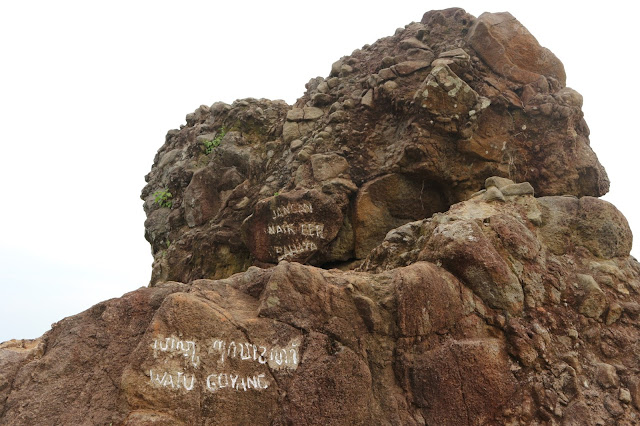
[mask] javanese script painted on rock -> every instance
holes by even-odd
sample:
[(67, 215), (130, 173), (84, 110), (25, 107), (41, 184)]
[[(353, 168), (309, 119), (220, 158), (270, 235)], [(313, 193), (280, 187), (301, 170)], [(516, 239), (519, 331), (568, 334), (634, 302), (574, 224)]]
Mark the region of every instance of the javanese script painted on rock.
[(212, 392), (223, 390), (248, 391), (259, 391), (269, 388), (269, 383), (266, 372), (256, 372), (249, 375), (236, 373), (230, 370), (229, 362), (253, 363), (257, 366), (265, 365), (272, 370), (288, 369), (295, 370), (299, 364), (298, 340), (294, 340), (284, 347), (265, 345), (259, 345), (248, 342), (213, 339), (203, 346), (199, 345), (195, 340), (184, 340), (174, 337), (158, 337), (153, 340), (152, 348), (154, 358), (165, 357), (170, 359), (183, 358), (189, 370), (198, 370), (202, 364), (215, 364), (218, 370), (205, 373), (198, 371), (187, 372), (164, 368), (153, 368), (149, 370), (150, 384), (155, 387), (177, 390), (191, 391), (199, 382), (203, 389)]

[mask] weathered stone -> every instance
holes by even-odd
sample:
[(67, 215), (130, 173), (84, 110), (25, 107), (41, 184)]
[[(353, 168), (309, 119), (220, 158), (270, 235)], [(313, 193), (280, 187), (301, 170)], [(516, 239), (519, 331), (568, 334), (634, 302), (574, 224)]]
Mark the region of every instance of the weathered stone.
[(287, 114), (287, 121), (299, 122), (302, 121), (313, 121), (318, 119), (324, 115), (324, 111), (322, 109), (314, 107), (306, 107), (302, 108), (292, 108)]
[(555, 232), (551, 234), (543, 232), (542, 237), (547, 245), (551, 247), (555, 253), (564, 253), (568, 247), (579, 245), (585, 247), (596, 256), (605, 259), (621, 256), (627, 256), (631, 249), (632, 235), (626, 219), (615, 207), (606, 201), (590, 197), (584, 197), (580, 199), (569, 197), (545, 197), (539, 200), (544, 221), (555, 225), (546, 229), (555, 229), (562, 228), (562, 232)]
[(604, 401), (604, 405), (606, 409), (612, 417), (618, 417), (624, 414), (624, 410), (617, 398), (612, 397), (611, 395), (607, 395)]
[(628, 256), (631, 250), (632, 242), (632, 234), (626, 219), (618, 209), (609, 202), (592, 197), (584, 197), (579, 200), (579, 223), (577, 224), (578, 232), (583, 243), (594, 255), (604, 258), (608, 258), (624, 256)]
[(311, 156), (311, 160), (313, 172), (315, 179), (321, 182), (333, 178), (338, 177), (348, 171), (349, 165), (347, 161), (344, 157), (334, 154), (324, 155), (326, 154), (316, 154)]
[(411, 38), (404, 39), (399, 42), (399, 47), (403, 49), (417, 48), (422, 49), (429, 50), (429, 47), (414, 37), (409, 37)]
[(299, 160), (305, 162), (310, 159), (310, 158), (314, 151), (313, 147), (311, 145), (307, 145), (299, 151), (298, 156), (297, 156)]
[(427, 50), (419, 48), (412, 48), (407, 50), (406, 57), (408, 61), (416, 61), (432, 63), (435, 56), (431, 50)]
[[(426, 13), (422, 20), (334, 62), (329, 78), (312, 78), (293, 108), (282, 101), (247, 99), (198, 108), (180, 129), (168, 132), (144, 187), (145, 233), (154, 253), (151, 286), (105, 302), (58, 323), (38, 341), (0, 343), (0, 424), (7, 424), (336, 424), (635, 424), (640, 414), (638, 370), (640, 265), (629, 256), (631, 234), (624, 218), (613, 206), (596, 198), (608, 190), (606, 173), (591, 150), (579, 93), (565, 87), (562, 66), (507, 14), (489, 14), (477, 19), (458, 8)], [(170, 191), (172, 208), (155, 201), (155, 191)], [(203, 143), (218, 138), (221, 144), (206, 155)], [(484, 186), (488, 189), (464, 202)]]
[(216, 215), (220, 210), (228, 195), (226, 191), (231, 190), (241, 183), (244, 179), (234, 168), (226, 170), (222, 177), (217, 176), (218, 171), (206, 167), (195, 172), (191, 181), (185, 191), (184, 196), (185, 219), (189, 227), (200, 226)]
[(293, 108), (287, 112), (287, 116), (286, 117), (287, 121), (297, 122), (305, 120), (304, 119), (304, 112), (302, 108)]
[(347, 64), (343, 64), (340, 68), (340, 75), (348, 75), (352, 73), (354, 68)]
[(488, 100), (481, 97), (465, 82), (461, 79), (446, 65), (442, 65), (433, 68), (422, 85), (418, 90), (416, 94), (422, 108), (435, 115), (445, 117), (449, 120), (464, 123), (470, 119), (469, 111), (474, 111), (473, 115), (477, 114), (491, 104)]
[(283, 126), (283, 140), (286, 142), (291, 142), (297, 139), (302, 136), (299, 127), (298, 123), (286, 121)]
[(382, 85), (382, 89), (387, 93), (389, 93), (399, 87), (398, 83), (397, 83), (394, 81), (387, 81)]
[(612, 365), (604, 363), (597, 364), (596, 379), (599, 384), (604, 388), (610, 388), (619, 386), (619, 379), (617, 375), (615, 367)]
[(347, 119), (347, 115), (344, 110), (339, 110), (329, 115), (329, 123), (339, 123), (344, 121)]
[(440, 58), (449, 58), (462, 59), (466, 60), (470, 59), (469, 54), (461, 48), (457, 48), (457, 49), (450, 50), (448, 51), (442, 52), (437, 56)]
[(392, 67), (392, 70), (396, 73), (401, 76), (406, 76), (411, 74), (417, 71), (430, 66), (430, 62), (426, 61), (406, 61), (397, 64)]
[(373, 106), (373, 89), (369, 89), (362, 98), (361, 100), (361, 104), (367, 107), (372, 108)]
[(333, 200), (320, 192), (313, 190), (299, 190), (275, 195), (256, 204), (252, 215), (247, 218), (243, 225), (243, 238), (252, 255), (262, 262), (278, 262), (282, 260), (295, 261), (308, 261), (315, 255), (326, 247), (337, 235), (342, 223), (342, 213)]
[[(458, 319), (469, 313), (471, 306), (465, 306), (465, 300), (459, 297), (463, 288), (459, 281), (452, 275), (439, 270), (435, 265), (424, 262), (419, 262), (397, 272), (395, 287), (398, 311), (398, 324), (400, 335), (404, 337), (417, 336), (425, 336), (435, 331), (441, 331), (451, 329)], [(421, 315), (414, 314), (421, 311)]]
[[(484, 340), (461, 340), (443, 346), (439, 345), (416, 359), (409, 369), (409, 380), (417, 388), (414, 394), (414, 402), (417, 406), (427, 408), (425, 418), (426, 424), (473, 424), (477, 418), (494, 418), (506, 407), (516, 390), (515, 381), (512, 374), (508, 370), (508, 356), (501, 343), (493, 339)], [(495, 389), (490, 400), (483, 396), (487, 388)], [(462, 405), (465, 410), (459, 410)], [(468, 379), (474, 376), (474, 380)]]
[(365, 184), (360, 190), (356, 199), (354, 224), (356, 244), (355, 251), (357, 258), (364, 258), (369, 254), (370, 250), (381, 242), (389, 230), (409, 221), (429, 217), (434, 213), (446, 209), (446, 204), (442, 194), (437, 186), (427, 182), (413, 181), (403, 176), (395, 174), (391, 174), (380, 177)]
[(303, 143), (300, 139), (296, 139), (292, 141), (290, 145), (290, 148), (292, 151), (297, 149), (301, 147), (303, 144)]
[(600, 317), (604, 312), (608, 304), (606, 296), (592, 276), (583, 274), (577, 274), (577, 282), (584, 295), (579, 308), (579, 312), (588, 317), (596, 319)]
[(628, 404), (632, 402), (631, 395), (628, 389), (624, 388), (621, 388), (619, 392), (619, 400), (626, 404)]
[(470, 45), (487, 64), (497, 73), (513, 81), (525, 84), (535, 82), (542, 76), (554, 77), (563, 87), (566, 83), (566, 75), (562, 63), (547, 49), (540, 46), (535, 38), (508, 12), (501, 13), (483, 13), (474, 23), (469, 32), (467, 39)]
[(382, 68), (378, 73), (379, 76), (384, 80), (394, 79), (398, 77), (397, 76), (390, 68)]
[(496, 188), (501, 189), (505, 186), (515, 184), (512, 180), (505, 178), (497, 176), (493, 176), (488, 178), (485, 180), (485, 188), (494, 187), (498, 187)]
[(329, 194), (344, 193), (351, 194), (357, 192), (358, 188), (356, 184), (352, 180), (348, 179), (340, 178), (334, 178), (323, 182), (322, 191)]
[(507, 185), (500, 188), (501, 191), (504, 196), (511, 196), (530, 195), (534, 195), (534, 189), (529, 182), (523, 182), (522, 183)]
[(632, 378), (628, 380), (627, 386), (630, 393), (630, 396), (633, 404), (636, 409), (640, 409), (640, 378), (636, 377), (632, 377)]
[(487, 202), (496, 201), (505, 201), (505, 198), (503, 194), (498, 188), (494, 186), (491, 186), (487, 188), (487, 189), (483, 194), (482, 196), (483, 200)]
[(328, 84), (326, 81), (322, 81), (317, 87), (317, 90), (321, 93), (327, 93), (330, 89)]
[(524, 297), (523, 290), (517, 278), (475, 222), (468, 220), (458, 220), (448, 224), (441, 224), (436, 227), (427, 244), (427, 248), (420, 254), (421, 258), (436, 262), (440, 262), (462, 280), (486, 303), (490, 306), (508, 311), (511, 315), (516, 315), (522, 312)]
[(334, 100), (333, 96), (329, 94), (323, 93), (316, 93), (316, 94), (312, 96), (312, 101), (313, 105), (322, 106), (331, 104)]
[(622, 306), (616, 302), (612, 302), (609, 306), (606, 318), (606, 324), (609, 325), (614, 324), (621, 317), (623, 310)]

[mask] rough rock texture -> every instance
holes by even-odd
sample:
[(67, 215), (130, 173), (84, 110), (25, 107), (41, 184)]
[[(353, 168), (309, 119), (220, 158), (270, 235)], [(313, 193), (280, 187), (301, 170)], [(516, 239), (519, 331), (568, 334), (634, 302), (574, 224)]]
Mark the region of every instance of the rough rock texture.
[(145, 227), (155, 255), (152, 284), (58, 322), (41, 339), (0, 343), (0, 425), (56, 424), (197, 425), (231, 424), (298, 425), (632, 425), (640, 423), (640, 264), (629, 255), (633, 239), (626, 219), (614, 206), (596, 197), (607, 191), (607, 178), (589, 147), (578, 94), (564, 87), (563, 65), (508, 14), (484, 14), (477, 20), (460, 9), (430, 12), (403, 30), (334, 63), (329, 78), (311, 80), (307, 92), (292, 109), (282, 102), (247, 100), (204, 107), (187, 117), (187, 127), (170, 132), (156, 159), (143, 195), (148, 216)]
[[(589, 425), (638, 424), (640, 420), (640, 264), (630, 257), (631, 233), (622, 215), (611, 204), (592, 197), (534, 197), (530, 194), (503, 196), (504, 200), (487, 200), (483, 191), (470, 200), (453, 205), (447, 212), (393, 229), (357, 271), (326, 270), (283, 260), (274, 268), (252, 268), (223, 280), (196, 280), (188, 284), (167, 282), (98, 304), (84, 313), (60, 321), (37, 342), (8, 342), (0, 346), (2, 424), (33, 424), (44, 418), (63, 424), (361, 424), (564, 424)], [(292, 214), (311, 215), (305, 209), (291, 207)]]
[[(156, 157), (142, 194), (147, 215), (146, 234), (154, 256), (151, 284), (169, 280), (188, 282), (197, 278), (218, 279), (245, 270), (248, 266), (276, 262), (281, 256), (315, 265), (348, 265), (365, 258), (391, 228), (443, 211), (479, 190), (488, 176), (500, 176), (520, 182), (530, 182), (537, 195), (601, 196), (608, 191), (608, 177), (589, 146), (589, 130), (583, 119), (581, 95), (566, 86), (563, 64), (508, 13), (484, 14), (477, 19), (460, 9), (427, 12), (422, 20), (334, 62), (327, 77), (309, 80), (306, 92), (292, 107), (281, 101), (248, 99), (202, 107), (187, 116), (187, 126), (169, 132)], [(300, 228), (291, 229), (290, 238), (264, 236), (271, 224), (264, 215), (264, 206), (294, 190), (299, 198), (304, 191), (327, 195), (339, 210), (340, 229), (317, 241), (309, 240)], [(173, 195), (170, 209), (154, 201), (156, 191), (168, 191)], [(251, 233), (242, 231), (242, 223), (253, 215), (261, 217), (249, 220)], [(335, 222), (334, 217), (322, 217), (319, 224)], [(214, 141), (220, 145), (206, 149)]]

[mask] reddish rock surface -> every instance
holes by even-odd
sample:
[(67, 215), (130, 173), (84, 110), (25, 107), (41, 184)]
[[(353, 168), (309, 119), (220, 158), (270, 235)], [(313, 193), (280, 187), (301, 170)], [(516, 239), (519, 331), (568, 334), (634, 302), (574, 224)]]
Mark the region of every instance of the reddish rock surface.
[(446, 211), (391, 231), (358, 271), (327, 270), (283, 260), (275, 268), (252, 268), (223, 280), (196, 280), (188, 284), (167, 282), (98, 304), (84, 313), (62, 320), (36, 342), (5, 342), (0, 348), (2, 375), (2, 424), (34, 424), (45, 418), (55, 423), (132, 424), (526, 424), (635, 424), (640, 413), (638, 375), (640, 368), (640, 264), (628, 255), (631, 239), (628, 225), (613, 206), (595, 198), (507, 196), (505, 201), (486, 201), (482, 193)]
[[(335, 62), (327, 79), (313, 79), (296, 105), (251, 99), (199, 108), (180, 130), (170, 131), (142, 190), (147, 214), (146, 234), (155, 255), (151, 286), (101, 303), (80, 314), (59, 321), (41, 339), (0, 343), (0, 424), (108, 424), (427, 425), (613, 425), (640, 424), (640, 264), (629, 255), (633, 239), (627, 221), (614, 206), (595, 197), (607, 191), (608, 179), (589, 147), (577, 92), (564, 87), (563, 65), (509, 14), (485, 14), (476, 19), (459, 8), (425, 13), (423, 20)], [(172, 196), (157, 204), (158, 193)]]
[[(292, 244), (290, 252), (305, 252), (289, 259), (316, 265), (356, 265), (396, 226), (443, 211), (482, 188), (486, 178), (495, 175), (521, 182), (530, 182), (537, 195), (601, 196), (608, 191), (608, 177), (589, 146), (589, 132), (581, 111), (582, 96), (566, 86), (563, 64), (508, 13), (484, 14), (477, 19), (460, 9), (427, 12), (421, 20), (335, 61), (328, 76), (309, 80), (306, 92), (292, 107), (281, 101), (248, 99), (202, 107), (187, 116), (187, 125), (169, 132), (156, 157), (142, 194), (148, 218), (144, 226), (154, 257), (151, 285), (168, 280), (187, 282), (198, 278), (217, 279), (266, 262), (276, 263), (280, 254), (268, 253), (262, 231), (242, 232), (242, 223), (253, 215), (260, 215), (266, 199), (296, 191), (315, 191), (330, 197), (338, 208), (339, 231), (316, 248)], [(171, 207), (163, 207), (154, 200), (158, 190), (172, 193)]]

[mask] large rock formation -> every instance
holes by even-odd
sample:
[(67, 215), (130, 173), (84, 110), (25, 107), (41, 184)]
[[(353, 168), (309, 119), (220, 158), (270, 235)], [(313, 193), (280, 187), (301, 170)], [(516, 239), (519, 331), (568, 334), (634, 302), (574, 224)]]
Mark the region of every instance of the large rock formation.
[[(170, 131), (154, 162), (142, 194), (147, 215), (146, 235), (155, 256), (151, 283), (223, 278), (254, 264), (293, 260), (320, 266), (364, 259), (390, 229), (412, 220), (425, 218), (469, 197), (483, 185), (485, 178), (495, 175), (532, 183), (537, 195), (601, 196), (608, 191), (607, 175), (589, 146), (588, 129), (581, 110), (582, 96), (566, 86), (563, 64), (508, 13), (484, 14), (477, 19), (458, 8), (426, 13), (421, 21), (335, 61), (327, 78), (312, 78), (305, 93), (292, 108), (283, 102), (249, 99), (203, 107), (188, 115), (186, 127)], [(312, 206), (311, 199), (328, 209), (318, 222), (304, 223), (302, 212), (288, 212), (287, 206)], [(171, 208), (155, 201), (158, 191), (172, 193)], [(310, 226), (326, 226), (331, 222), (331, 230), (309, 239)], [(267, 204), (281, 213), (272, 219)], [(300, 228), (286, 228), (294, 220)]]
[(170, 131), (144, 187), (147, 236), (155, 255), (151, 286), (102, 303), (56, 324), (41, 339), (0, 344), (0, 424), (283, 424), (423, 424), (433, 425), (524, 424), (608, 425), (640, 423), (640, 265), (630, 254), (632, 239), (627, 221), (614, 206), (597, 198), (608, 190), (607, 176), (588, 146), (588, 129), (582, 118), (580, 94), (566, 87), (563, 65), (509, 14), (484, 14), (476, 19), (458, 8), (425, 13), (423, 20), (335, 62), (327, 79), (313, 79), (296, 105), (251, 99), (199, 108), (182, 129)]

